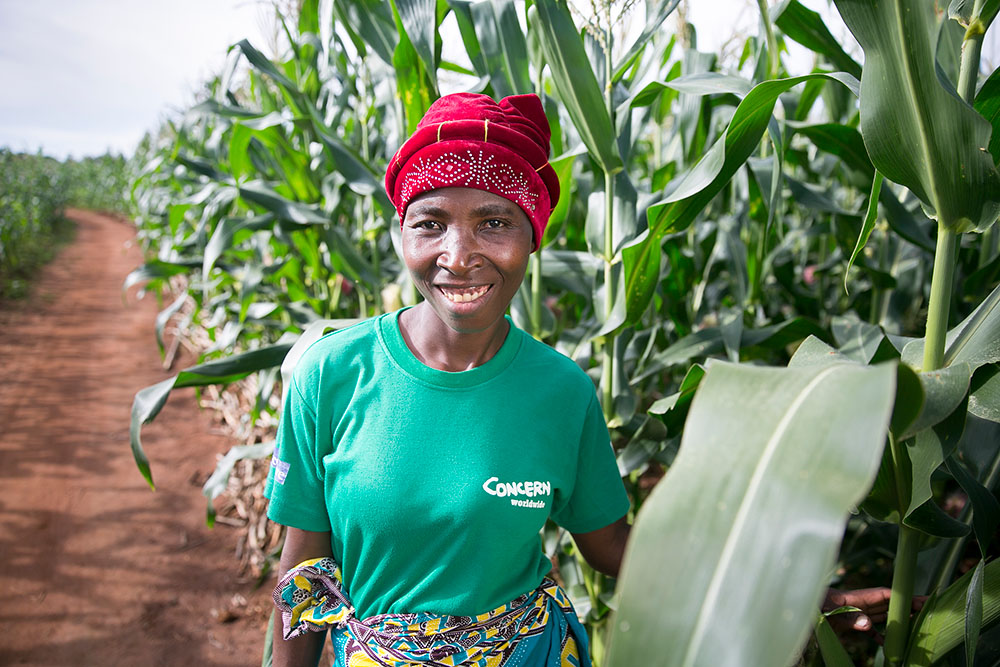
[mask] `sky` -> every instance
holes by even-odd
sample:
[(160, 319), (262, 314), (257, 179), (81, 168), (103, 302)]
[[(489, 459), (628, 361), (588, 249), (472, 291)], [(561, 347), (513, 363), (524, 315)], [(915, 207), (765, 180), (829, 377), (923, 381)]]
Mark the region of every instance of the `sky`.
[(272, 5), (253, 0), (0, 0), (0, 145), (19, 151), (42, 151), (57, 158), (102, 154), (108, 150), (130, 154), (146, 131), (155, 129), (171, 108), (185, 108), (205, 81), (224, 68), (227, 47), (247, 36), (255, 45), (266, 44)]
[[(276, 42), (271, 1), (257, 0), (0, 0), (0, 145), (16, 151), (42, 152), (60, 159), (114, 152), (129, 155), (147, 131), (155, 130), (168, 115), (191, 105), (204, 81), (223, 71), (228, 47), (246, 37), (265, 53), (272, 53)], [(758, 21), (756, 0), (689, 0), (687, 17), (697, 28), (699, 50), (717, 52), (736, 48), (726, 42), (735, 34), (756, 34)], [(802, 0), (826, 17), (834, 35), (845, 42), (852, 39), (827, 0)], [(811, 64), (801, 49), (803, 72)], [(994, 29), (986, 37), (998, 37)]]

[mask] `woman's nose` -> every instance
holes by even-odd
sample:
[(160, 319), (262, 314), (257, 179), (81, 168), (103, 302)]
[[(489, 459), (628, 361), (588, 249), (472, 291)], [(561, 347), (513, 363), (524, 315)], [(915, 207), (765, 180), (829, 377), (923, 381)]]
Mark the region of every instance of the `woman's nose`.
[(482, 257), (475, 234), (467, 230), (450, 228), (443, 239), (442, 249), (437, 259), (438, 266), (452, 273), (459, 274), (478, 267), (482, 262)]

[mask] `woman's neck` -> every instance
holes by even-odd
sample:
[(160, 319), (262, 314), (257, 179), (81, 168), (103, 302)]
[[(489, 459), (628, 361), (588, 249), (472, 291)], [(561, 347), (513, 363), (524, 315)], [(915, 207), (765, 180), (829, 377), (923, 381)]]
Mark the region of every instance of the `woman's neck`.
[(401, 334), (410, 351), (424, 364), (435, 369), (450, 372), (461, 372), (483, 365), (495, 356), (506, 339), (510, 326), (505, 317), (486, 330), (473, 332), (458, 332), (445, 325), (426, 303), (422, 302), (400, 314), (399, 323)]

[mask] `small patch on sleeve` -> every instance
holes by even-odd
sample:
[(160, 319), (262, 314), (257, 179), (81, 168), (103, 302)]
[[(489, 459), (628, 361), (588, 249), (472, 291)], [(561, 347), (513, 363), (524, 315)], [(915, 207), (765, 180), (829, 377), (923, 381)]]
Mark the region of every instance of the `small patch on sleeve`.
[(290, 463), (279, 460), (276, 456), (272, 456), (271, 465), (274, 469), (274, 481), (276, 484), (283, 485), (286, 479), (290, 467)]

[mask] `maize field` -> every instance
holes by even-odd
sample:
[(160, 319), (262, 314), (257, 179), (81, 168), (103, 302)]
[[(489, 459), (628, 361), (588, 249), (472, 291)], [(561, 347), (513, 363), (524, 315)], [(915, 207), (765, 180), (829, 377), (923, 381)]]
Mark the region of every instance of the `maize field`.
[[(166, 354), (168, 326), (202, 342), (200, 363), (135, 395), (130, 443), (141, 473), (154, 482), (139, 434), (177, 388), (250, 382), (244, 441), (227, 454), (206, 486), (210, 512), (237, 460), (267, 458), (273, 446), (269, 432), (280, 406), (281, 364), (297, 339), (414, 303), (417, 297), (399, 257), (399, 221), (381, 186), (386, 163), (433, 100), (447, 92), (539, 93), (553, 130), (553, 158), (562, 194), (510, 314), (517, 325), (574, 359), (595, 381), (633, 506), (635, 526), (618, 583), (589, 569), (555, 525), (542, 538), (590, 632), (596, 665), (987, 665), (1000, 656), (1000, 576), (994, 560), (1000, 510), (994, 492), (1000, 469), (1000, 153), (1000, 74), (985, 69), (982, 42), (1000, 7), (998, 0), (835, 0), (833, 5), (861, 48), (840, 43), (818, 12), (798, 0), (758, 1), (760, 27), (729, 62), (698, 48), (697, 34), (679, 13), (679, 1), (570, 3), (557, 0), (306, 0), (279, 18), (286, 48), (273, 59), (245, 40), (231, 47), (228, 68), (207, 84), (198, 102), (149, 135), (135, 154), (132, 202), (147, 259), (125, 282), (168, 297), (157, 321), (157, 340)], [(841, 645), (818, 606), (826, 586), (893, 586), (884, 647), (864, 638)], [(918, 617), (908, 618), (913, 594), (931, 595)], [(793, 44), (811, 54), (803, 68), (788, 55)]]

